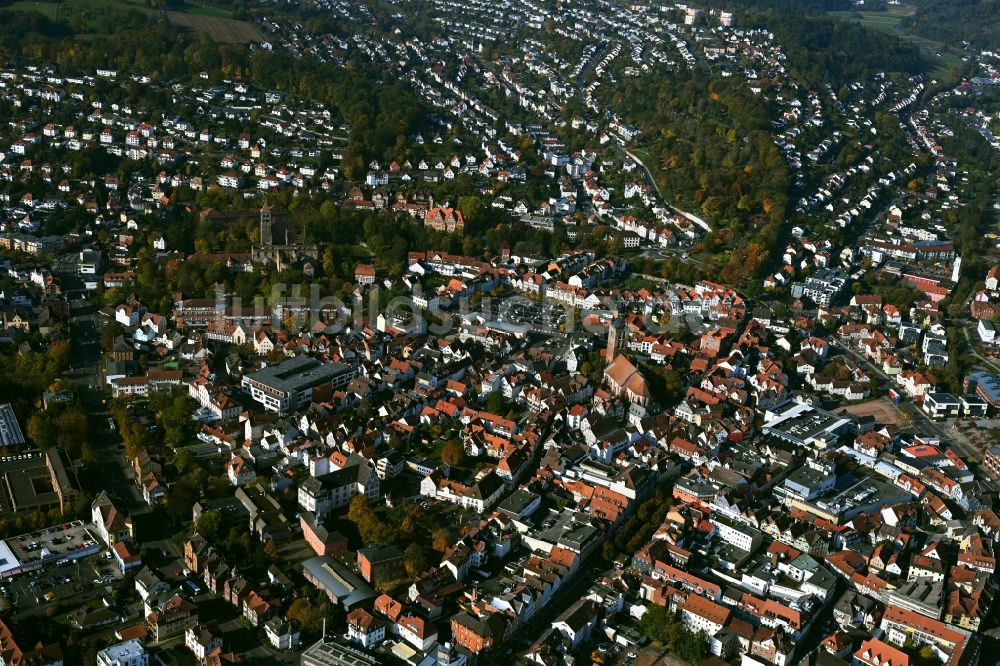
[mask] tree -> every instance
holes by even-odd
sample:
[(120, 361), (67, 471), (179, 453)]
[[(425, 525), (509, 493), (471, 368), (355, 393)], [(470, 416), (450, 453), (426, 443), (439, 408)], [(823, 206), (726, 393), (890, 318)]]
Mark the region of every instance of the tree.
[(435, 551), (443, 553), (452, 545), (451, 531), (447, 528), (443, 527), (441, 528), (435, 529), (432, 535), (432, 547)]
[(45, 449), (55, 446), (62, 447), (73, 460), (82, 456), (85, 446), (89, 445), (90, 425), (88, 416), (80, 406), (72, 405), (61, 410), (52, 409), (32, 414), (27, 423), (27, 434), (39, 449)]
[(941, 663), (937, 658), (935, 651), (930, 645), (924, 645), (916, 652), (919, 660), (918, 663), (924, 665), (931, 665)]
[(472, 195), (463, 196), (458, 199), (458, 208), (462, 214), (466, 227), (467, 234), (473, 226), (480, 221), (483, 209), (483, 202), (479, 197)]
[(415, 578), (420, 574), (428, 570), (433, 563), (431, 551), (421, 544), (417, 542), (411, 542), (404, 551), (404, 565), (408, 576)]
[(192, 508), (199, 498), (199, 489), (187, 478), (172, 485), (168, 492), (165, 510), (168, 516), (175, 525), (182, 525), (190, 520)]
[(453, 467), (461, 467), (466, 461), (466, 454), (463, 446), (457, 439), (449, 439), (445, 444), (441, 452), (441, 461), (446, 464)]
[(90, 425), (89, 418), (81, 407), (75, 405), (68, 408), (59, 415), (56, 420), (57, 445), (63, 448), (71, 458), (79, 457), (82, 453), (83, 445), (90, 437)]
[(677, 656), (691, 664), (696, 664), (705, 656), (706, 650), (706, 645), (704, 633), (700, 631), (696, 633), (686, 630), (682, 630), (680, 638), (678, 642), (673, 649)]
[(39, 449), (46, 450), (55, 445), (57, 433), (56, 428), (51, 419), (47, 416), (45, 412), (35, 412), (29, 418), (27, 424), (27, 433), (28, 437), (35, 445)]
[(312, 634), (317, 634), (321, 631), (323, 619), (331, 614), (333, 610), (328, 600), (324, 598), (315, 603), (307, 598), (300, 597), (291, 602), (286, 613), (286, 619), (297, 621), (304, 632)]
[(112, 351), (115, 339), (123, 334), (125, 329), (121, 325), (116, 322), (111, 321), (102, 326), (100, 336), (101, 346), (104, 351)]
[(673, 615), (666, 607), (653, 604), (648, 606), (639, 623), (641, 629), (650, 638), (663, 644), (668, 645), (673, 625), (677, 624)]
[(164, 443), (171, 448), (179, 448), (191, 442), (197, 431), (197, 422), (191, 418), (191, 401), (181, 390), (169, 394), (153, 395), (150, 400), (150, 406), (156, 411), (164, 437)]
[(508, 408), (507, 402), (502, 392), (500, 391), (492, 391), (487, 397), (485, 406), (487, 411), (494, 414), (502, 414), (506, 412)]
[(209, 541), (215, 541), (219, 535), (222, 521), (222, 513), (216, 509), (208, 509), (201, 513), (195, 526), (197, 531)]
[(185, 474), (197, 463), (194, 454), (188, 449), (179, 449), (174, 459), (174, 466), (178, 473)]
[(54, 342), (49, 346), (48, 353), (49, 357), (60, 371), (68, 367), (72, 358), (72, 351), (70, 343), (64, 340), (59, 340)]
[(385, 543), (390, 541), (394, 531), (380, 519), (371, 506), (367, 498), (361, 494), (353, 498), (349, 506), (348, 519), (355, 523), (363, 540), (367, 543)]

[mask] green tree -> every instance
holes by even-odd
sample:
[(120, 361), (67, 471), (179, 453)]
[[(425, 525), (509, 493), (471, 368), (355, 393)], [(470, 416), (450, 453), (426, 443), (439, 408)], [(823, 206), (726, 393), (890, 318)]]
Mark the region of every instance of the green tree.
[(101, 346), (104, 351), (112, 351), (115, 339), (122, 335), (125, 330), (121, 325), (113, 321), (111, 321), (104, 324), (101, 329), (100, 336)]
[(500, 391), (492, 391), (487, 397), (485, 405), (486, 411), (494, 414), (501, 415), (505, 413), (508, 409), (508, 404), (502, 392)]
[(186, 449), (179, 449), (177, 452), (173, 462), (175, 468), (179, 474), (186, 474), (191, 468), (197, 464), (196, 458), (190, 450), (185, 448)]
[(697, 664), (706, 655), (707, 647), (704, 633), (700, 631), (696, 633), (687, 630), (683, 630), (679, 641), (673, 649), (677, 656), (691, 664)]
[(668, 645), (672, 627), (677, 623), (672, 613), (666, 607), (652, 604), (647, 607), (645, 612), (640, 620), (639, 625), (643, 632), (651, 639), (657, 641), (662, 644)]
[(422, 544), (418, 542), (412, 542), (406, 548), (404, 552), (404, 564), (408, 576), (415, 578), (420, 574), (428, 570), (433, 563), (432, 551)]
[(197, 532), (204, 536), (210, 542), (215, 541), (219, 536), (222, 523), (222, 514), (219, 510), (213, 509), (202, 511), (195, 526)]

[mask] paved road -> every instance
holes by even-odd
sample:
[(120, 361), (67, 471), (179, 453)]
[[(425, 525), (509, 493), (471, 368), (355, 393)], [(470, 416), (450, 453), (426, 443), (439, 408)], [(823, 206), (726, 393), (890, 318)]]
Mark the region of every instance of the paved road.
[[(623, 158), (631, 158), (638, 166), (643, 178), (656, 192), (658, 197), (666, 206), (671, 213), (680, 214), (685, 214), (670, 204), (662, 194), (656, 181), (652, 174), (643, 162), (635, 155), (622, 145), (616, 137), (612, 137), (610, 144), (615, 151)], [(595, 53), (581, 71), (575, 82), (576, 96), (587, 117), (594, 117), (594, 115), (586, 105), (583, 92), (585, 82), (597, 64), (609, 53), (614, 45), (609, 43)], [(684, 215), (698, 220), (700, 226), (707, 231), (711, 230), (709, 225), (696, 216), (689, 214)]]
[[(93, 442), (97, 458), (96, 471), (87, 477), (94, 481), (99, 480), (100, 490), (105, 490), (126, 503), (133, 514), (139, 513), (148, 508), (136, 483), (131, 466), (125, 458), (121, 438), (113, 428), (100, 360), (102, 351), (100, 344), (101, 322), (95, 305), (89, 300), (90, 294), (83, 289), (71, 288), (69, 294), (71, 308), (70, 321), (73, 344), (73, 360), (71, 368), (63, 377), (79, 384), (83, 389), (84, 407), (92, 418), (94, 431)], [(71, 273), (62, 273), (61, 278), (69, 285), (80, 282), (79, 277)]]
[(968, 326), (963, 322), (962, 328), (968, 348), (970, 354), (985, 365), (991, 370), (995, 372), (1000, 372), (1000, 367), (994, 361), (982, 356), (977, 352), (975, 343), (971, 339)]
[[(978, 449), (966, 436), (953, 426), (951, 421), (936, 421), (931, 418), (911, 401), (907, 400), (898, 406), (899, 410), (909, 416), (914, 430), (939, 438), (944, 443), (955, 451), (958, 455), (967, 460), (971, 457), (981, 455)], [(895, 381), (887, 375), (876, 365), (852, 348), (845, 345), (838, 337), (832, 337), (831, 341), (833, 345), (846, 352), (852, 354), (857, 361), (868, 368), (885, 383), (896, 387)], [(983, 477), (988, 486), (993, 484), (993, 480)]]

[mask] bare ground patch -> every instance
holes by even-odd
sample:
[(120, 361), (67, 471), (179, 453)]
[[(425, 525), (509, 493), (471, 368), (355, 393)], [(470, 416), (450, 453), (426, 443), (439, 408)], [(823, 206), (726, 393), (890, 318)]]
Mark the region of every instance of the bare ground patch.
[(909, 425), (910, 421), (909, 417), (898, 409), (891, 401), (885, 398), (881, 398), (867, 402), (848, 406), (836, 409), (834, 413), (848, 413), (854, 416), (872, 416), (878, 424), (904, 426)]

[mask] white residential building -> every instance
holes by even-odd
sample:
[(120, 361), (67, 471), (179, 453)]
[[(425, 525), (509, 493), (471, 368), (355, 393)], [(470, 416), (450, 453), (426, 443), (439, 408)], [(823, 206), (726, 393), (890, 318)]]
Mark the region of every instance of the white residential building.
[(96, 662), (98, 666), (148, 666), (149, 661), (147, 652), (137, 638), (110, 646), (98, 652)]

